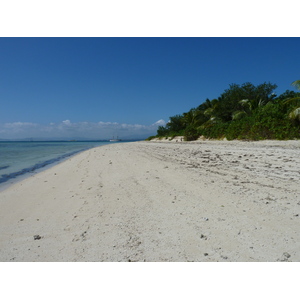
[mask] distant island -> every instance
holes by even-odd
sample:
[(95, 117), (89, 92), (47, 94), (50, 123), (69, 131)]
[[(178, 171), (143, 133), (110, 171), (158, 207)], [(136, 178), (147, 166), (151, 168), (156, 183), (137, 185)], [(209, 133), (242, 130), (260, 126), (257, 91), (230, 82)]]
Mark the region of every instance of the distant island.
[[(287, 90), (279, 96), (273, 91), (277, 88), (277, 84), (265, 83), (256, 86), (249, 82), (242, 84), (232, 84), (216, 99), (208, 99), (197, 107), (181, 114), (170, 117), (168, 123), (164, 126), (158, 126), (157, 135), (149, 137), (148, 140), (155, 138), (173, 138), (176, 136), (184, 136), (185, 141), (190, 141), (195, 140), (201, 137), (209, 139), (224, 139), (231, 140), (235, 139), (244, 140), (254, 140), (273, 139), (277, 140), (300, 139), (300, 93), (289, 90)], [(300, 80), (296, 80), (291, 84), (300, 90)]]

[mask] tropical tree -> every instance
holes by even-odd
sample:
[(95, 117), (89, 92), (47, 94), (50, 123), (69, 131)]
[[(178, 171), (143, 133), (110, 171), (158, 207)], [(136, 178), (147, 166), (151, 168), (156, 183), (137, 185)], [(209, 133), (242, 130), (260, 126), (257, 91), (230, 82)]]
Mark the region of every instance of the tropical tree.
[(288, 99), (295, 98), (300, 96), (300, 95), (299, 91), (298, 93), (294, 91), (288, 90), (285, 91), (285, 92), (281, 94), (277, 97), (275, 98), (276, 102), (286, 101)]
[(296, 87), (299, 91), (300, 89), (300, 80), (295, 80), (297, 81), (292, 82), (292, 85)]
[(159, 126), (157, 130), (157, 136), (161, 137), (169, 135), (168, 134), (168, 130), (167, 128), (163, 126)]
[(178, 133), (183, 130), (185, 129), (185, 127), (182, 121), (183, 117), (182, 115), (176, 115), (171, 117), (170, 117), (169, 121), (166, 125), (167, 131), (168, 129), (169, 134), (174, 134)]
[(239, 120), (245, 117), (246, 115), (247, 117), (247, 112), (245, 111), (235, 111), (237, 112), (233, 112), (232, 116), (232, 120)]
[(233, 120), (241, 119), (243, 117), (247, 115), (251, 115), (253, 111), (254, 111), (258, 108), (262, 107), (271, 102), (269, 101), (271, 100), (255, 98), (257, 99), (244, 99), (240, 101), (239, 102), (242, 108), (242, 110), (240, 110), (233, 112), (232, 117)]
[(296, 108), (289, 113), (289, 118), (298, 122), (300, 122), (300, 107), (298, 107)]
[[(289, 113), (289, 115), (288, 115), (290, 119), (296, 121), (296, 122), (300, 122), (300, 97), (296, 96), (298, 97), (290, 98), (288, 98), (285, 102), (286, 104), (290, 104), (294, 106), (293, 107)], [(300, 80), (295, 80), (297, 81), (292, 82), (292, 85), (296, 87), (296, 88), (300, 90)]]
[[(229, 89), (225, 90), (218, 99), (218, 104), (214, 110), (214, 116), (219, 118), (225, 122), (231, 121), (236, 114), (236, 112), (243, 111), (247, 113), (254, 110), (259, 107), (267, 104), (268, 102), (273, 100), (276, 96), (273, 91), (277, 88), (277, 84), (265, 83), (255, 86), (251, 83), (247, 82), (241, 85), (235, 84), (231, 84)], [(247, 110), (245, 109), (247, 106)]]
[(237, 84), (232, 84), (216, 99), (211, 100), (207, 99), (196, 108), (182, 114), (170, 117), (169, 122), (164, 126), (160, 126), (157, 131), (157, 136), (165, 136), (184, 135), (186, 140), (193, 140), (202, 135), (208, 138), (247, 139), (283, 139), (300, 138), (300, 132), (299, 128), (300, 122), (300, 80), (296, 80), (291, 84), (299, 90), (298, 92), (287, 90), (282, 94), (278, 96), (273, 92), (277, 88), (277, 84), (265, 83), (256, 86), (251, 83)]
[(197, 107), (197, 110), (204, 111), (205, 111), (210, 108), (213, 108), (216, 104), (218, 101), (217, 99), (209, 100), (208, 98), (204, 101), (206, 102), (204, 102)]
[(185, 127), (189, 127), (188, 126), (197, 128), (198, 127), (208, 119), (205, 115), (204, 112), (199, 110), (195, 108), (194, 108), (189, 111), (190, 112), (184, 113), (183, 112), (183, 116), (182, 121)]

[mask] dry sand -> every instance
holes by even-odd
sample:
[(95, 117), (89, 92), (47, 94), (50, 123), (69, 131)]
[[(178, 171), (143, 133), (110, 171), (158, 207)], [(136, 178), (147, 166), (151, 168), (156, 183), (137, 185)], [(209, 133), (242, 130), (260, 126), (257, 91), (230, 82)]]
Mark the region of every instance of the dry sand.
[(300, 141), (224, 142), (215, 141), (175, 142), (145, 142), (113, 144), (92, 149), (77, 155), (58, 165), (15, 184), (0, 193), (0, 261), (151, 261), (160, 262), (167, 261), (240, 262), (271, 261), (300, 261), (300, 187), (299, 183)]

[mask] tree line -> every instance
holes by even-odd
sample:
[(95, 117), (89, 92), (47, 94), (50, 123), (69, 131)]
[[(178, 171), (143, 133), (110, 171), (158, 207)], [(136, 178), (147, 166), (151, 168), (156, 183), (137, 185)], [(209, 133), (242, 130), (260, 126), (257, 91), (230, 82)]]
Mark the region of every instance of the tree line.
[[(207, 99), (197, 107), (191, 109), (187, 112), (170, 117), (168, 123), (164, 126), (158, 126), (157, 135), (147, 138), (151, 139), (155, 137), (162, 138), (167, 137), (184, 136), (186, 141), (196, 140), (200, 136), (210, 139), (224, 139), (231, 140), (235, 139), (248, 140), (275, 139), (300, 139), (300, 92), (295, 92), (288, 89), (280, 95), (275, 94), (276, 84), (268, 83), (263, 83), (256, 86), (249, 82), (242, 84), (232, 84), (216, 99)], [(300, 90), (300, 80), (296, 80), (291, 84)]]

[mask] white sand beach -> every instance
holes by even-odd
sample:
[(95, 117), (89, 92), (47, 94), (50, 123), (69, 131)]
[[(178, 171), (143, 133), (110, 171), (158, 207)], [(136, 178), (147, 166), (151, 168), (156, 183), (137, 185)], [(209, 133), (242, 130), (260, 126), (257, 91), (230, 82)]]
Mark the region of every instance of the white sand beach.
[(300, 141), (262, 141), (258, 142), (216, 141), (174, 142), (142, 142), (113, 144), (92, 149), (81, 153), (45, 171), (36, 174), (0, 192), (0, 261), (26, 261), (30, 262), (45, 261), (166, 262), (186, 262), (190, 261), (209, 262), (255, 262), (300, 261), (300, 181)]

